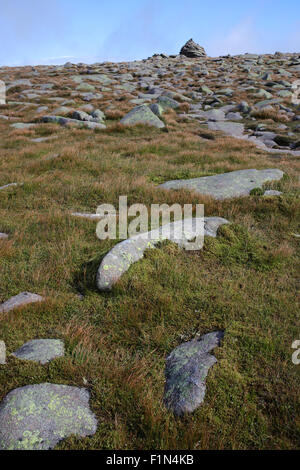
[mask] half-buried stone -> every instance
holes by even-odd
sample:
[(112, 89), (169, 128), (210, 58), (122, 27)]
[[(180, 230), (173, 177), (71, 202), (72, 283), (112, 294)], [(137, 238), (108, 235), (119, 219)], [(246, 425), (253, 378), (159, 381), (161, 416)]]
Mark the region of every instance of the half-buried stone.
[(263, 170), (249, 169), (247, 170), (240, 170), (218, 175), (196, 178), (185, 180), (173, 180), (160, 185), (157, 187), (164, 189), (179, 189), (183, 188), (191, 190), (201, 194), (208, 195), (216, 199), (223, 199), (235, 197), (248, 196), (253, 189), (257, 188), (261, 188), (264, 183), (275, 180), (280, 180), (284, 174), (280, 169), (269, 169)]
[(282, 192), (275, 190), (268, 190), (262, 195), (266, 197), (273, 196), (278, 196), (282, 195)]
[(0, 305), (0, 313), (6, 313), (16, 308), (18, 308), (32, 303), (41, 302), (44, 300), (41, 296), (33, 293), (27, 292), (23, 292), (11, 298), (5, 302), (1, 304)]
[(240, 123), (230, 122), (231, 121), (226, 122), (220, 121), (216, 122), (212, 121), (208, 121), (207, 125), (210, 130), (217, 131), (221, 131), (230, 136), (237, 137), (239, 137), (243, 136), (244, 130), (244, 125)]
[(181, 416), (185, 414), (193, 412), (204, 400), (206, 389), (206, 379), (209, 369), (218, 361), (210, 352), (221, 344), (220, 342), (224, 335), (223, 332), (217, 331), (203, 335), (200, 339), (190, 341), (179, 346), (167, 357), (165, 374), (166, 378), (164, 401), (167, 408), (172, 411), (177, 416)]
[(5, 365), (6, 363), (6, 346), (4, 341), (0, 340), (0, 365)]
[[(137, 235), (119, 243), (104, 257), (98, 270), (97, 277), (97, 286), (100, 291), (107, 291), (111, 290), (113, 286), (130, 267), (134, 263), (143, 258), (146, 249), (153, 248), (160, 242), (167, 239), (172, 241), (181, 247), (186, 248), (187, 242), (191, 240), (202, 233), (202, 223), (196, 224), (200, 219), (185, 219), (186, 225), (184, 231), (184, 237), (182, 237), (182, 221), (177, 221), (163, 226), (155, 230)], [(204, 219), (204, 236), (216, 237), (218, 228), (222, 225), (230, 223), (227, 220), (219, 217), (209, 217)], [(187, 226), (191, 222), (190, 227)]]
[(164, 111), (168, 109), (176, 109), (179, 107), (179, 103), (175, 100), (167, 96), (163, 96), (165, 95), (158, 97), (157, 103), (162, 107)]
[(145, 105), (142, 105), (135, 108), (122, 118), (120, 122), (121, 124), (128, 125), (145, 124), (150, 126), (154, 126), (158, 128), (164, 128), (165, 124), (153, 113), (149, 107)]
[(0, 190), (6, 189), (6, 188), (18, 186), (18, 183), (10, 183), (8, 184), (7, 184), (3, 186), (0, 187)]
[(0, 450), (46, 450), (54, 448), (61, 440), (69, 436), (74, 435), (81, 437), (92, 436), (97, 430), (97, 421), (89, 406), (89, 391), (83, 388), (45, 383), (15, 389), (6, 396), (0, 406)]
[(60, 116), (53, 116), (49, 115), (51, 116), (44, 116), (42, 119), (43, 122), (48, 123), (57, 123), (63, 126), (67, 126), (70, 124), (72, 124), (78, 127), (85, 127), (89, 129), (105, 129), (106, 127), (104, 124), (96, 122), (86, 121), (75, 119), (67, 118)]
[(15, 124), (11, 124), (10, 127), (12, 127), (16, 129), (21, 130), (28, 129), (37, 125), (38, 124), (32, 123), (13, 123)]
[(58, 357), (63, 357), (65, 352), (63, 341), (55, 339), (41, 339), (37, 340), (33, 340), (26, 343), (17, 350), (12, 355), (20, 359), (33, 361), (44, 365), (45, 364)]

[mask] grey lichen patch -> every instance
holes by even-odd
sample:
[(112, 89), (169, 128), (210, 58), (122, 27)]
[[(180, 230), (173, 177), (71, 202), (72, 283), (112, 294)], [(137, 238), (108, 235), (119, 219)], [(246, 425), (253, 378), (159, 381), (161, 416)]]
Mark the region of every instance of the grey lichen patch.
[(28, 342), (22, 346), (16, 351), (12, 354), (17, 358), (21, 359), (34, 361), (42, 364), (46, 364), (55, 358), (64, 356), (64, 345), (63, 341), (55, 339), (42, 339), (38, 340), (33, 340)]
[(16, 308), (18, 308), (26, 305), (32, 303), (41, 302), (45, 299), (39, 295), (33, 293), (27, 292), (23, 292), (11, 298), (5, 302), (0, 305), (0, 313), (6, 313)]
[(185, 188), (203, 194), (208, 195), (216, 199), (225, 199), (235, 197), (248, 196), (253, 189), (257, 188), (261, 189), (264, 183), (275, 180), (280, 180), (284, 174), (280, 169), (267, 169), (263, 170), (249, 169), (247, 170), (240, 170), (222, 174), (185, 180), (172, 180), (158, 186), (163, 189), (178, 189)]
[(149, 107), (145, 105), (141, 105), (131, 110), (127, 115), (123, 117), (120, 123), (126, 125), (145, 124), (156, 127), (160, 128), (164, 128), (165, 124), (153, 113)]
[[(97, 286), (99, 290), (104, 291), (110, 290), (113, 286), (130, 267), (134, 263), (143, 258), (146, 249), (154, 248), (161, 241), (166, 239), (171, 240), (180, 246), (185, 248), (185, 240), (180, 239), (178, 234), (182, 229), (181, 220), (170, 224), (165, 225), (159, 229), (137, 235), (118, 244), (104, 257), (97, 273)], [(227, 220), (219, 217), (209, 217), (204, 219), (204, 236), (209, 236), (216, 237), (219, 226), (229, 223)], [(198, 236), (203, 227), (199, 223), (199, 233), (194, 230), (189, 234), (185, 233), (186, 241), (192, 240), (196, 236)], [(194, 224), (197, 219), (193, 219)]]
[(220, 331), (216, 331), (203, 336), (198, 340), (194, 340), (183, 344), (174, 349), (171, 354), (167, 357), (165, 374), (166, 378), (164, 401), (167, 408), (172, 411), (177, 416), (181, 416), (185, 414), (193, 412), (204, 400), (206, 389), (206, 378), (209, 370), (217, 361), (215, 357), (208, 352), (219, 346), (224, 334)]
[(83, 437), (93, 435), (97, 428), (97, 421), (89, 406), (89, 393), (87, 389), (46, 383), (19, 388), (9, 393), (0, 405), (0, 450), (43, 450), (52, 449), (61, 440), (71, 435)]

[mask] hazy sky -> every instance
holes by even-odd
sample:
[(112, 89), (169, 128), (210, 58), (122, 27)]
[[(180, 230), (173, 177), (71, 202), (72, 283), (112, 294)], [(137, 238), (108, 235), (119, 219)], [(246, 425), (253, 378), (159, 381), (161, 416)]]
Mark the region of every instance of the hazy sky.
[(224, 0), (79, 0), (0, 0), (0, 65), (43, 64), (73, 62), (92, 62), (108, 60), (130, 60), (146, 58), (155, 53), (177, 54), (182, 46), (191, 37), (205, 48), (209, 56), (250, 52), (263, 53), (279, 51), (286, 52), (300, 52), (300, 0)]

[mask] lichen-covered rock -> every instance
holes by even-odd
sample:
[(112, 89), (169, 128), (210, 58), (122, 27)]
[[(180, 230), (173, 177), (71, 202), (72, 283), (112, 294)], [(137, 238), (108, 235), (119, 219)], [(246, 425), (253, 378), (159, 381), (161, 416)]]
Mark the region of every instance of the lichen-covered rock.
[(213, 93), (213, 92), (210, 88), (205, 85), (204, 85), (200, 87), (200, 91), (206, 95), (212, 95)]
[(210, 121), (207, 124), (209, 129), (215, 131), (220, 131), (226, 134), (234, 137), (238, 137), (243, 135), (244, 131), (244, 125), (241, 123), (232, 122), (228, 121), (226, 122), (220, 121), (216, 122)]
[(97, 421), (89, 406), (89, 393), (87, 389), (55, 384), (45, 383), (23, 387), (14, 390), (5, 397), (0, 406), (0, 450), (46, 450), (54, 448), (61, 440), (71, 435), (85, 437), (95, 434), (97, 427)]
[(11, 298), (5, 302), (1, 304), (0, 305), (0, 313), (5, 313), (17, 308), (24, 306), (31, 303), (41, 302), (45, 299), (39, 295), (33, 293), (27, 292), (23, 292)]
[(80, 121), (92, 121), (92, 116), (91, 116), (85, 112), (81, 110), (77, 110), (72, 113), (72, 119), (74, 119)]
[(157, 101), (158, 105), (162, 107), (164, 111), (168, 109), (176, 109), (179, 107), (179, 103), (177, 101), (170, 97), (163, 95), (159, 97)]
[(193, 41), (193, 39), (190, 39), (182, 48), (179, 55), (183, 55), (190, 58), (205, 57), (206, 57), (206, 53), (203, 47)]
[(220, 345), (220, 342), (223, 337), (223, 332), (217, 331), (204, 335), (200, 339), (190, 341), (179, 346), (167, 357), (165, 374), (166, 378), (164, 401), (167, 408), (172, 411), (177, 416), (181, 416), (185, 414), (193, 412), (204, 400), (206, 389), (206, 378), (209, 370), (218, 360), (212, 355), (209, 352)]
[(149, 105), (149, 107), (154, 114), (159, 117), (161, 117), (163, 115), (164, 109), (157, 103), (153, 103)]
[(104, 123), (104, 122), (106, 118), (105, 114), (99, 109), (97, 109), (93, 111), (91, 115), (95, 121), (95, 122)]
[(281, 191), (273, 190), (268, 190), (262, 195), (267, 197), (272, 196), (278, 196), (282, 195), (282, 192)]
[(241, 120), (243, 119), (242, 115), (238, 112), (230, 112), (226, 115), (226, 119), (230, 121), (234, 121)]
[(95, 88), (93, 85), (86, 83), (80, 83), (76, 88), (77, 91), (81, 91), (92, 92), (96, 89)]
[(232, 172), (211, 176), (190, 179), (188, 180), (177, 180), (169, 181), (158, 186), (163, 189), (178, 189), (185, 188), (203, 194), (208, 195), (216, 199), (223, 199), (235, 197), (247, 196), (255, 188), (261, 188), (264, 183), (274, 180), (280, 180), (284, 174), (280, 169), (269, 169), (263, 170), (250, 169), (246, 170), (240, 170)]
[(164, 128), (165, 124), (155, 115), (147, 105), (142, 105), (137, 107), (132, 110), (125, 116), (121, 119), (120, 123), (126, 125), (146, 124), (150, 126), (154, 126), (160, 128)]
[(64, 117), (60, 116), (44, 116), (42, 119), (43, 122), (48, 123), (57, 123), (63, 126), (67, 126), (70, 124), (76, 125), (78, 127), (85, 127), (89, 129), (105, 129), (106, 127), (104, 124), (96, 122), (87, 121), (69, 118)]
[(38, 340), (32, 340), (26, 343), (17, 350), (12, 355), (20, 359), (29, 360), (43, 364), (45, 364), (49, 362), (55, 358), (64, 356), (65, 351), (63, 341), (55, 339), (40, 339)]
[[(197, 232), (196, 221), (200, 220), (199, 219), (186, 219), (192, 221), (191, 230), (184, 231), (184, 239), (182, 236), (182, 221), (174, 222), (163, 226), (156, 230), (140, 234), (119, 243), (104, 257), (97, 273), (97, 286), (100, 291), (110, 291), (113, 286), (129, 268), (132, 264), (143, 258), (146, 249), (153, 248), (161, 241), (167, 239), (171, 240), (181, 247), (186, 247), (186, 242), (201, 234), (203, 222), (198, 224), (199, 232)], [(229, 223), (227, 220), (219, 217), (209, 217), (204, 219), (204, 236), (216, 237), (217, 231), (221, 225)]]
[(90, 73), (92, 74), (74, 75), (70, 77), (75, 83), (81, 83), (84, 81), (83, 80), (87, 79), (94, 82), (99, 83), (102, 85), (109, 85), (114, 81), (110, 78), (105, 74), (104, 74)]

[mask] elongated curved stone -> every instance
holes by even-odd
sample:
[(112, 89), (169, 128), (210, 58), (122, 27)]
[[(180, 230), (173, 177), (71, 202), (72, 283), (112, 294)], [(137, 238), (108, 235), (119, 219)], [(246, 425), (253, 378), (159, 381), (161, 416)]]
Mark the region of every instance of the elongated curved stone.
[(18, 186), (18, 183), (10, 183), (8, 184), (7, 184), (3, 186), (0, 187), (0, 191), (1, 190), (11, 187)]
[[(178, 245), (185, 248), (187, 247), (187, 242), (191, 240), (195, 237), (203, 233), (203, 219), (188, 219), (184, 222), (191, 223), (190, 230), (184, 230), (184, 238), (182, 235), (182, 221), (173, 222), (150, 232), (142, 233), (119, 243), (103, 258), (97, 274), (97, 286), (100, 291), (110, 291), (113, 286), (129, 268), (132, 264), (143, 258), (145, 250), (149, 248), (154, 248), (160, 241), (168, 239), (174, 242)], [(221, 225), (229, 223), (227, 220), (219, 217), (209, 217), (204, 219), (204, 236), (216, 237), (217, 231)]]
[(20, 359), (29, 360), (43, 364), (45, 364), (49, 362), (55, 358), (64, 356), (64, 345), (63, 341), (56, 339), (39, 339), (37, 340), (32, 340), (26, 343), (17, 350), (12, 355)]
[(89, 393), (87, 389), (55, 384), (45, 383), (15, 389), (6, 396), (0, 406), (0, 450), (45, 450), (52, 449), (61, 440), (71, 435), (83, 437), (93, 435), (97, 428), (97, 421), (89, 406)]
[(146, 124), (150, 126), (154, 126), (160, 128), (164, 128), (165, 124), (153, 113), (149, 107), (145, 105), (141, 105), (133, 109), (126, 115), (121, 119), (120, 123), (125, 125)]
[(268, 181), (279, 180), (283, 177), (284, 173), (278, 169), (269, 169), (263, 170), (250, 169), (246, 170), (240, 170), (222, 174), (185, 180), (177, 180), (169, 181), (158, 186), (161, 188), (166, 189), (178, 189), (185, 188), (206, 195), (208, 195), (216, 199), (222, 199), (245, 196), (249, 195), (252, 189), (257, 188), (262, 188), (262, 185)]
[(165, 374), (166, 380), (164, 398), (164, 403), (169, 410), (173, 411), (176, 416), (181, 416), (185, 414), (193, 412), (204, 400), (206, 389), (206, 378), (209, 370), (218, 360), (212, 355), (208, 353), (220, 345), (220, 342), (223, 337), (223, 332), (217, 331), (204, 335), (199, 339), (184, 343), (173, 350), (171, 354), (167, 357)]
[(28, 304), (33, 303), (40, 302), (44, 300), (43, 297), (39, 296), (39, 295), (28, 292), (23, 292), (11, 298), (5, 302), (0, 305), (0, 313), (5, 313)]

